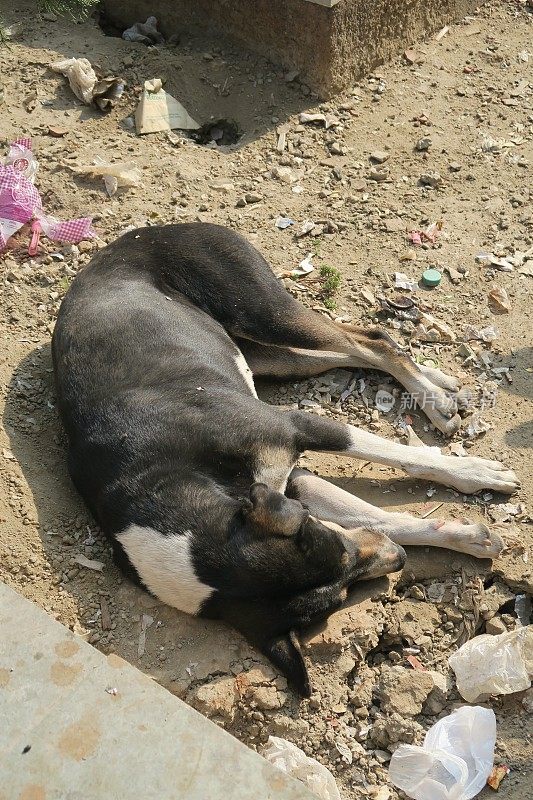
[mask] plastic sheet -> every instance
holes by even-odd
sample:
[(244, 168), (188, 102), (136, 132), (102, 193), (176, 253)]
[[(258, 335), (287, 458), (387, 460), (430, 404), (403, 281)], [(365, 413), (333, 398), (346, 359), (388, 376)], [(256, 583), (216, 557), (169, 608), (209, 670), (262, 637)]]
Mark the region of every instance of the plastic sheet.
[(342, 800), (334, 778), (330, 771), (316, 760), (307, 756), (302, 750), (292, 743), (284, 739), (270, 736), (267, 744), (261, 754), (276, 767), (302, 782), (321, 800)]
[(457, 689), (465, 700), (472, 702), (483, 696), (495, 694), (508, 694), (524, 690), (530, 687), (533, 673), (533, 626), (529, 625), (495, 636), (486, 634), (474, 638), (466, 643), (447, 660), (456, 674)]
[(464, 707), (437, 722), (427, 733), (422, 747), (411, 745), (401, 745), (393, 754), (389, 768), (389, 780), (414, 800), (470, 800), (482, 790), (492, 770), (496, 737), (496, 719), (493, 710), (480, 707)]

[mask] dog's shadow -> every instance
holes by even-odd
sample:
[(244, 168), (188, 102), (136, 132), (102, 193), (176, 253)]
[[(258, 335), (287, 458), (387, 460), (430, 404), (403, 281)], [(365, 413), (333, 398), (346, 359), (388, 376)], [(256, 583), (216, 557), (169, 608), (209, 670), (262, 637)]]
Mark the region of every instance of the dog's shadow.
[[(70, 481), (66, 463), (65, 437), (56, 411), (50, 344), (33, 349), (18, 365), (12, 374), (7, 393), (4, 425), (10, 441), (10, 448), (29, 488), (37, 514), (37, 530), (43, 557), (53, 575), (52, 582), (62, 587), (62, 593), (52, 591), (46, 605), (61, 619), (79, 632), (79, 624), (90, 631), (89, 639), (105, 652), (113, 652), (146, 671), (178, 695), (187, 697), (190, 687), (212, 675), (241, 671), (256, 663), (267, 663), (265, 658), (247, 644), (237, 632), (229, 630), (224, 624), (188, 616), (159, 602), (128, 581), (113, 563), (110, 548)], [(333, 628), (358, 619), (352, 612), (356, 606), (363, 605), (388, 588), (388, 578), (359, 584), (331, 624)], [(459, 560), (466, 565), (471, 559), (452, 553), (435, 569), (436, 559), (428, 559), (423, 548), (412, 548), (405, 573), (410, 576), (419, 558), (432, 565), (433, 573), (451, 572), (451, 562)], [(77, 566), (73, 560), (79, 553), (105, 563), (101, 573)], [(304, 634), (303, 641), (312, 644), (323, 636), (326, 626), (322, 624)], [(112, 630), (102, 630), (101, 600), (111, 610)], [(143, 618), (149, 625), (146, 635), (146, 653), (139, 656), (139, 636)], [(14, 517), (12, 529), (19, 530), (21, 540), (28, 541), (28, 533), (21, 518)], [(30, 547), (38, 549), (39, 543), (33, 538)], [(478, 571), (481, 562), (472, 559)], [(316, 657), (310, 647), (311, 662)]]

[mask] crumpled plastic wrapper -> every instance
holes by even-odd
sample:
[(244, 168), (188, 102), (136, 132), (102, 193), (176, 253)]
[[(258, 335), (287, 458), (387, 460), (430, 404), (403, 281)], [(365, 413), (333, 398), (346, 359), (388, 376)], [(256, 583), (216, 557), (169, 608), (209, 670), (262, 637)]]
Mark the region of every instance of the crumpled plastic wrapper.
[(463, 698), (469, 702), (473, 702), (484, 696), (490, 695), (509, 694), (530, 688), (533, 672), (533, 624), (495, 636), (487, 634), (478, 636), (467, 642), (455, 653), (449, 657), (448, 662), (456, 674), (457, 688)]
[(267, 744), (261, 754), (274, 766), (304, 783), (312, 793), (322, 800), (341, 800), (341, 796), (333, 776), (330, 771), (316, 760), (307, 756), (302, 750), (292, 743), (282, 738), (270, 736)]
[(496, 737), (496, 719), (493, 710), (477, 706), (473, 707), (465, 706), (438, 721), (427, 733), (422, 747), (402, 744), (393, 753), (389, 767), (389, 780), (414, 800), (471, 800), (483, 789), (492, 770)]

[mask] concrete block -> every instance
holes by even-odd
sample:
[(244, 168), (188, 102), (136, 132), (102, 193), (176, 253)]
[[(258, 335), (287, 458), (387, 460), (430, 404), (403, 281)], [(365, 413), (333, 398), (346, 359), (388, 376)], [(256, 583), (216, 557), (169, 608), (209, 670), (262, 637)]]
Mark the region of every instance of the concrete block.
[(247, 800), (251, 797), (290, 800), (312, 800), (313, 796), (300, 781), (293, 780), (116, 655), (103, 655), (4, 584), (0, 584), (0, 798), (43, 800), (57, 798), (72, 800), (128, 800), (133, 796), (149, 800), (218, 800)]
[(287, 69), (299, 71), (301, 79), (320, 95), (325, 97), (348, 87), (357, 79), (429, 33), (461, 17), (479, 5), (479, 0), (442, 0), (438, 3), (427, 0), (374, 0), (370, 3), (366, 0), (218, 0), (207, 0), (104, 0), (104, 7), (111, 20), (124, 28), (153, 14), (157, 17), (161, 30), (166, 37), (193, 29), (205, 29), (216, 35), (226, 35)]

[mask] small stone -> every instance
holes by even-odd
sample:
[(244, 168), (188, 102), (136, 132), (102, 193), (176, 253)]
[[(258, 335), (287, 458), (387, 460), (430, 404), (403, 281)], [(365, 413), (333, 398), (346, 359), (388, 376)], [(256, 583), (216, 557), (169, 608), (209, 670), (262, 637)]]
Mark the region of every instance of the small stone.
[(410, 596), (416, 600), (420, 600), (422, 601), (426, 600), (424, 590), (419, 586), (415, 585), (411, 587), (410, 592)]
[(285, 703), (287, 699), (287, 695), (282, 692), (278, 692), (274, 686), (259, 686), (254, 688), (250, 693), (250, 697), (255, 703), (259, 709), (266, 710), (275, 710), (281, 708)]
[(444, 180), (441, 175), (437, 172), (432, 172), (428, 173), (425, 173), (420, 176), (420, 183), (424, 186), (428, 186), (432, 188), (441, 188), (444, 184)]
[(244, 199), (246, 204), (252, 204), (261, 202), (263, 200), (263, 196), (258, 193), (250, 192), (246, 194)]
[(389, 173), (388, 169), (377, 169), (376, 167), (372, 167), (368, 175), (368, 179), (372, 180), (376, 182), (383, 182), (389, 179)]
[(462, 169), (462, 165), (459, 163), (454, 161), (449, 164), (449, 167), (450, 171), (454, 172), (458, 172)]
[(496, 616), (491, 619), (487, 621), (485, 629), (487, 634), (494, 635), (498, 635), (507, 632), (507, 628), (500, 617)]
[(415, 145), (415, 149), (420, 152), (425, 152), (429, 150), (432, 145), (431, 137), (426, 136), (419, 139)]
[(333, 155), (343, 155), (344, 151), (342, 147), (336, 142), (332, 142), (329, 147), (329, 152)]
[(429, 671), (427, 674), (434, 680), (434, 687), (430, 693), (423, 707), (423, 713), (426, 715), (436, 715), (442, 712), (446, 706), (447, 700), (448, 687), (446, 677), (440, 673), (435, 671)]
[(220, 677), (211, 682), (198, 687), (194, 692), (192, 696), (192, 703), (196, 709), (207, 715), (219, 717), (226, 721), (230, 722), (233, 720), (238, 699), (238, 694), (234, 679), (229, 677)]
[(382, 749), (389, 749), (391, 744), (395, 744), (400, 741), (403, 743), (413, 743), (418, 734), (422, 732), (422, 726), (410, 719), (404, 719), (399, 714), (393, 713), (392, 715), (378, 719), (373, 725), (369, 733), (369, 736), (372, 742)]
[(239, 198), (236, 203), (236, 207), (240, 208), (245, 207), (247, 203), (245, 198)]
[(404, 58), (407, 63), (411, 65), (424, 63), (425, 57), (420, 53), (418, 53), (412, 49), (407, 49), (404, 53)]
[(393, 666), (383, 670), (379, 685), (379, 693), (381, 701), (381, 709), (386, 712), (397, 712), (401, 714), (413, 716), (420, 713), (423, 705), (436, 685), (434, 677), (431, 673), (404, 669), (406, 668), (399, 666)]
[(530, 688), (525, 691), (522, 701), (522, 705), (526, 712), (532, 714), (533, 712), (533, 688)]
[(386, 162), (390, 157), (390, 153), (385, 151), (374, 151), (370, 156), (370, 160), (377, 163), (381, 164)]

